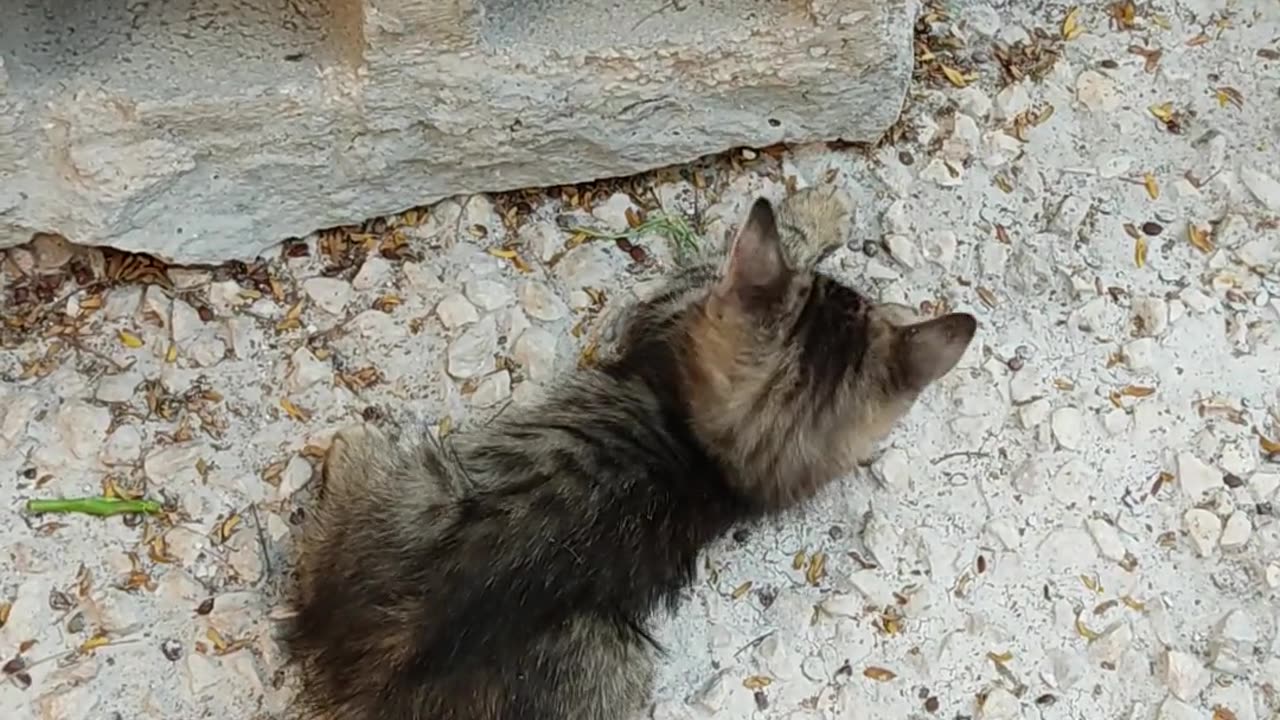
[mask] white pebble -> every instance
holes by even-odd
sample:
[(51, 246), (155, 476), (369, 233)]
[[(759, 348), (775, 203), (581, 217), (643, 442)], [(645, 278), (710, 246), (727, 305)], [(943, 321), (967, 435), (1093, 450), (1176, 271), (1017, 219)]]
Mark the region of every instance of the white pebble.
[(1093, 518), (1086, 520), (1086, 526), (1102, 556), (1114, 561), (1123, 560), (1126, 554), (1126, 548), (1118, 531), (1114, 525), (1102, 519)]
[(895, 526), (880, 513), (873, 510), (869, 515), (867, 522), (862, 532), (862, 538), (865, 546), (877, 563), (884, 567), (891, 567), (894, 562), (901, 547), (901, 535)]
[(1235, 511), (1227, 520), (1221, 536), (1220, 543), (1223, 548), (1237, 548), (1245, 546), (1248, 542), (1253, 530), (1251, 520), (1243, 511)]
[(1201, 508), (1193, 508), (1184, 515), (1183, 526), (1188, 533), (1197, 553), (1201, 557), (1207, 557), (1213, 553), (1223, 532), (1223, 524), (1215, 513)]
[(100, 401), (110, 403), (128, 402), (132, 397), (136, 389), (144, 380), (142, 374), (132, 371), (125, 371), (120, 373), (105, 375), (101, 378), (95, 392), (95, 398)]
[(1159, 707), (1156, 720), (1204, 720), (1205, 714), (1200, 710), (1185, 703), (1170, 694)]
[(1133, 634), (1131, 623), (1126, 620), (1118, 623), (1101, 632), (1099, 637), (1093, 640), (1088, 647), (1088, 655), (1097, 663), (1103, 663), (1118, 664), (1124, 654), (1132, 646)]
[(545, 383), (553, 379), (555, 373), (556, 355), (556, 337), (548, 331), (539, 327), (529, 327), (520, 337), (513, 348), (512, 357), (527, 372), (527, 377), (537, 383)]
[(904, 491), (910, 489), (911, 476), (909, 460), (905, 452), (897, 448), (889, 448), (881, 456), (872, 467), (872, 471), (876, 478), (888, 488), (897, 491)]
[(1155, 365), (1155, 358), (1160, 344), (1152, 337), (1142, 337), (1131, 341), (1124, 346), (1123, 353), (1125, 363), (1128, 368), (1136, 372), (1143, 372), (1152, 370)]
[(1178, 481), (1185, 494), (1193, 501), (1198, 501), (1212, 491), (1222, 486), (1222, 477), (1220, 472), (1215, 468), (1205, 463), (1193, 454), (1189, 452), (1181, 452), (1177, 458), (1177, 467)]
[(485, 279), (477, 279), (467, 283), (465, 289), (466, 297), (478, 307), (487, 312), (495, 311), (510, 304), (514, 297), (512, 291), (505, 285), (496, 281)]
[(1179, 295), (1180, 300), (1193, 311), (1199, 314), (1209, 311), (1217, 304), (1217, 300), (1213, 297), (1195, 288), (1189, 287), (1183, 289)]
[(379, 255), (370, 255), (364, 262), (354, 278), (351, 284), (354, 289), (363, 291), (378, 288), (385, 284), (391, 272), (391, 263)]
[(454, 293), (445, 297), (437, 304), (435, 312), (443, 325), (450, 330), (474, 323), (480, 319), (475, 306), (460, 293)]
[(471, 398), (472, 403), (479, 407), (491, 407), (508, 399), (511, 395), (511, 381), (509, 372), (505, 369), (487, 376), (480, 382)]
[(939, 266), (944, 269), (950, 269), (955, 259), (957, 247), (957, 237), (955, 233), (947, 230), (930, 233), (926, 236), (921, 248), (924, 259)]
[(454, 378), (465, 379), (481, 375), (492, 370), (494, 363), (494, 354), (498, 346), (496, 324), (492, 316), (487, 316), (450, 343), (446, 353), (447, 371)]
[(1092, 70), (1086, 70), (1078, 76), (1076, 84), (1076, 98), (1089, 110), (1095, 112), (1109, 113), (1114, 111), (1120, 106), (1121, 98), (1116, 89), (1115, 82), (1105, 75)]
[(913, 269), (920, 264), (919, 252), (909, 236), (896, 234), (888, 234), (884, 239), (885, 246), (896, 261), (908, 269)]
[(1051, 415), (1051, 427), (1054, 437), (1062, 447), (1072, 450), (1078, 450), (1083, 447), (1085, 439), (1085, 416), (1081, 410), (1072, 406), (1056, 409)]
[(62, 445), (75, 459), (86, 460), (95, 458), (105, 441), (111, 421), (111, 412), (107, 408), (88, 404), (82, 401), (69, 401), (60, 406), (55, 422), (55, 428)]
[(110, 433), (99, 455), (99, 459), (106, 465), (131, 464), (138, 461), (142, 448), (142, 435), (135, 425), (121, 425)]
[(1248, 476), (1255, 470), (1257, 463), (1257, 452), (1253, 444), (1248, 442), (1243, 438), (1237, 438), (1226, 443), (1221, 452), (1219, 464), (1224, 471), (1240, 477)]
[(1136, 297), (1132, 300), (1131, 311), (1133, 320), (1140, 334), (1149, 337), (1158, 337), (1165, 332), (1169, 324), (1168, 304), (1162, 299), (1157, 297)]
[(339, 315), (344, 311), (351, 298), (352, 292), (351, 286), (341, 279), (324, 277), (312, 277), (303, 281), (303, 288), (306, 293), (319, 308), (332, 315)]
[(159, 485), (177, 481), (194, 481), (198, 475), (196, 466), (206, 448), (203, 444), (196, 442), (165, 446), (152, 452), (145, 458), (143, 466), (148, 480)]
[(568, 309), (564, 302), (551, 287), (544, 283), (536, 280), (527, 282), (521, 287), (520, 293), (522, 306), (526, 314), (534, 319), (546, 322), (553, 322), (564, 318), (568, 313)]
[(963, 166), (949, 163), (941, 158), (933, 158), (920, 174), (921, 178), (931, 181), (941, 187), (955, 187), (961, 185), (964, 179)]
[(1253, 475), (1249, 482), (1250, 493), (1255, 502), (1261, 503), (1270, 501), (1280, 487), (1280, 474), (1272, 473), (1264, 473), (1260, 472)]
[(626, 230), (629, 226), (627, 215), (627, 210), (635, 211), (635, 205), (628, 194), (620, 192), (615, 192), (603, 203), (592, 208), (592, 214), (612, 230), (621, 231)]
[(1208, 685), (1211, 679), (1203, 664), (1195, 656), (1184, 652), (1167, 650), (1161, 655), (1159, 666), (1161, 679), (1174, 697), (1186, 702), (1192, 702)]
[(1264, 635), (1254, 619), (1244, 610), (1236, 609), (1229, 612), (1215, 625), (1210, 643), (1211, 667), (1220, 672), (1225, 672), (1245, 677), (1253, 666), (1256, 647)]
[(1022, 707), (1019, 699), (1002, 687), (996, 686), (989, 691), (984, 702), (979, 709), (977, 716), (980, 720), (1015, 720), (1022, 717)]
[(1020, 81), (1009, 85), (999, 92), (996, 97), (995, 104), (997, 114), (1000, 119), (1011, 119), (1031, 106), (1031, 99), (1026, 86), (1026, 81)]
[(1033, 429), (1039, 426), (1047, 420), (1052, 410), (1051, 402), (1045, 398), (1040, 398), (1023, 405), (1018, 408), (1019, 421), (1024, 429)]
[(1280, 213), (1280, 182), (1257, 169), (1247, 166), (1242, 166), (1240, 170), (1240, 178), (1253, 196), (1264, 206), (1271, 211)]
[(309, 348), (302, 346), (297, 349), (290, 358), (290, 365), (286, 383), (290, 393), (298, 393), (332, 376), (332, 372), (328, 365), (317, 358)]

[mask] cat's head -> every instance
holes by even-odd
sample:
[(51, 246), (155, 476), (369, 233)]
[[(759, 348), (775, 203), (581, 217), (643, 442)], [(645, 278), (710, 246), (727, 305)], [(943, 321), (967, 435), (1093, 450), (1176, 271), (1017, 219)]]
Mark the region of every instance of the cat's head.
[(690, 303), (679, 322), (681, 388), (694, 429), (701, 442), (728, 467), (743, 493), (769, 508), (787, 507), (810, 496), (824, 484), (853, 470), (909, 409), (921, 391), (951, 370), (964, 353), (977, 328), (975, 317), (957, 312), (918, 323), (902, 306), (874, 304), (860, 294), (815, 271), (819, 259), (845, 236), (848, 213), (832, 195), (804, 190), (785, 201), (777, 211), (766, 199), (757, 200), (751, 207), (718, 272), (708, 279), (698, 300)]

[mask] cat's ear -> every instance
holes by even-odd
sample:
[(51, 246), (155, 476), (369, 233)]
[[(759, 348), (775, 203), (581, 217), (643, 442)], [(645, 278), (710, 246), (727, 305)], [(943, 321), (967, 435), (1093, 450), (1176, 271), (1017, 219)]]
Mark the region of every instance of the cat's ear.
[(717, 287), (717, 296), (758, 303), (778, 298), (785, 290), (791, 274), (786, 262), (773, 207), (767, 199), (759, 198), (753, 203), (743, 224), (731, 244)]
[(942, 377), (954, 367), (966, 351), (977, 329), (977, 321), (974, 316), (964, 313), (952, 313), (928, 321), (897, 327), (898, 337), (895, 360), (899, 366), (899, 375), (910, 389), (919, 390)]

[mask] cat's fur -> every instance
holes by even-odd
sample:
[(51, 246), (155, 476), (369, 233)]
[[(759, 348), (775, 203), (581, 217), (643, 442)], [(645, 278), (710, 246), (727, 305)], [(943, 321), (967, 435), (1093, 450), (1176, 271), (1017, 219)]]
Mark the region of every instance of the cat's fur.
[(799, 504), (864, 459), (925, 386), (951, 369), (974, 336), (975, 318), (959, 313), (908, 326), (893, 325), (893, 313), (813, 271), (822, 255), (844, 237), (848, 213), (830, 194), (801, 190), (776, 211), (765, 199), (754, 203), (724, 262), (687, 269), (630, 314), (615, 358), (564, 379), (537, 408), (509, 413), (489, 427), (434, 443), (423, 429), (409, 433), (359, 426), (338, 432), (326, 457), (322, 493), (306, 522), (288, 647), (302, 670), (302, 701), (311, 716), (335, 720), (623, 720), (649, 696), (654, 647), (647, 630), (653, 610), (671, 607), (694, 576), (699, 551), (732, 525)]

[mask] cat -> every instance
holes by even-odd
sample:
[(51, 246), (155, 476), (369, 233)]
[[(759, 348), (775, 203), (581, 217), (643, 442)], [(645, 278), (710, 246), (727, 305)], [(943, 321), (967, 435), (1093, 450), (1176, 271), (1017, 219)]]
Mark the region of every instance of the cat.
[(318, 500), (303, 524), (291, 623), (283, 638), (302, 680), (300, 703), (309, 717), (331, 720), (626, 720), (648, 703), (657, 646), (649, 631), (652, 612), (675, 608), (680, 592), (692, 583), (700, 551), (730, 528), (799, 505), (864, 461), (924, 388), (951, 370), (976, 334), (976, 318), (958, 313), (904, 325), (900, 308), (876, 305), (814, 269), (847, 232), (848, 210), (830, 193), (803, 189), (776, 207), (763, 197), (751, 205), (726, 254), (673, 275), (663, 291), (631, 308), (612, 356), (562, 379), (535, 408), (509, 411), (488, 426), (435, 441), (427, 430), (356, 425), (337, 432), (326, 455)]

